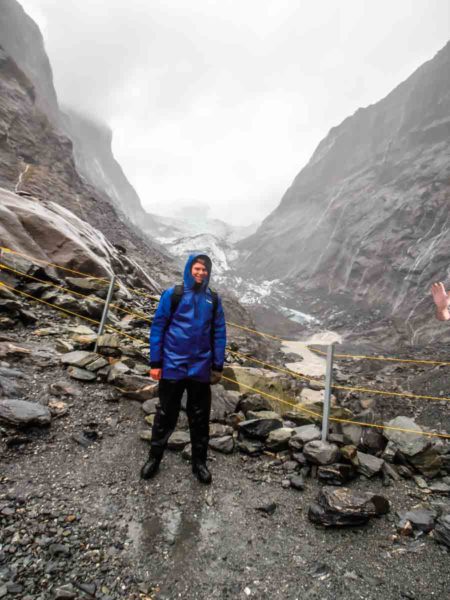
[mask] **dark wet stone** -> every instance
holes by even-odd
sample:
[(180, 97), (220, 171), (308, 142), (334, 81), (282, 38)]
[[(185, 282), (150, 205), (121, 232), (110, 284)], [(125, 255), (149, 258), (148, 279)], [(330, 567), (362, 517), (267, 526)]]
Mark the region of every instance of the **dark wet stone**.
[(340, 486), (356, 478), (357, 474), (355, 467), (350, 464), (338, 463), (333, 465), (319, 466), (317, 475), (320, 481), (329, 485), (335, 485)]
[(210, 423), (209, 430), (209, 434), (210, 438), (214, 438), (218, 437), (229, 436), (233, 434), (233, 429), (231, 426), (218, 423)]
[(423, 508), (425, 509), (417, 509), (409, 511), (397, 513), (399, 518), (397, 526), (398, 530), (403, 530), (405, 527), (407, 522), (411, 523), (413, 529), (427, 533), (433, 529), (434, 527), (437, 514), (432, 510)]
[(271, 515), (276, 511), (277, 505), (274, 501), (270, 503), (265, 504), (255, 507), (255, 510), (262, 512), (266, 514)]
[(357, 470), (362, 474), (369, 478), (380, 472), (383, 466), (384, 460), (376, 457), (372, 455), (363, 453), (359, 451), (357, 453)]
[(67, 371), (70, 377), (77, 380), (84, 381), (94, 381), (96, 378), (96, 373), (92, 372), (78, 367), (70, 366)]
[(405, 465), (397, 465), (396, 468), (398, 473), (402, 478), (407, 479), (411, 479), (413, 476), (413, 472), (411, 468)]
[(388, 425), (386, 426), (417, 431), (417, 434), (385, 428), (383, 431), (383, 435), (396, 446), (398, 450), (402, 452), (403, 455), (410, 457), (415, 455), (422, 451), (429, 446), (429, 441), (425, 436), (421, 435), (423, 430), (417, 425), (413, 419), (403, 416), (399, 416), (385, 424)]
[(361, 439), (360, 447), (364, 450), (370, 452), (377, 453), (381, 452), (385, 449), (386, 445), (386, 440), (384, 436), (379, 431), (374, 428), (363, 428)]
[(274, 452), (278, 452), (284, 450), (288, 448), (288, 443), (293, 433), (293, 429), (284, 427), (281, 427), (270, 432), (266, 440), (266, 447), (270, 450)]
[(51, 414), (48, 408), (38, 403), (12, 399), (7, 399), (3, 400), (0, 400), (0, 422), (19, 427), (33, 424), (42, 425), (48, 425), (51, 421)]
[[(154, 383), (149, 383), (148, 382), (148, 378), (143, 378), (147, 383), (141, 387), (135, 388), (136, 380), (134, 379), (140, 376), (134, 376), (133, 380), (133, 384), (129, 387), (129, 379), (124, 382), (128, 387), (123, 389), (121, 386), (122, 377), (119, 381), (117, 385), (121, 388), (123, 396), (128, 398), (142, 402), (146, 401), (150, 399), (157, 399), (158, 391), (158, 384)], [(124, 377), (128, 378), (131, 376), (126, 376)]]
[(49, 546), (49, 550), (52, 556), (66, 556), (70, 554), (70, 549), (68, 545), (58, 543), (54, 543)]
[(147, 414), (155, 414), (159, 403), (159, 399), (158, 397), (154, 397), (145, 401), (142, 405), (142, 407), (143, 411)]
[(436, 541), (449, 547), (450, 547), (450, 514), (445, 514), (438, 519), (436, 525), (434, 532), (434, 536)]
[(215, 437), (209, 440), (209, 446), (215, 450), (221, 452), (225, 454), (229, 454), (233, 452), (234, 448), (234, 442), (233, 437), (228, 435), (229, 436)]
[(240, 451), (251, 456), (256, 456), (262, 453), (264, 446), (262, 442), (255, 440), (249, 440), (245, 438), (241, 437), (237, 442), (237, 446)]
[(395, 467), (389, 463), (388, 464), (385, 460), (382, 467), (382, 471), (384, 475), (395, 481), (399, 481), (401, 478)]
[(303, 491), (305, 487), (305, 483), (303, 477), (300, 475), (295, 475), (290, 477), (290, 486), (295, 489), (301, 491)]
[(317, 501), (310, 506), (308, 514), (309, 518), (312, 522), (326, 526), (351, 526), (360, 525), (366, 523), (371, 517), (384, 514), (388, 512), (390, 508), (388, 500), (380, 495), (373, 494), (369, 492), (354, 492), (347, 488), (334, 488), (326, 486), (320, 491)]
[(298, 411), (288, 411), (282, 414), (283, 420), (287, 420), (291, 421), (297, 425), (297, 426), (301, 426), (314, 424), (314, 420)]
[(429, 486), (429, 488), (433, 493), (437, 493), (445, 495), (450, 495), (450, 487), (447, 483), (441, 482), (437, 482)]
[(294, 434), (289, 441), (289, 445), (292, 449), (297, 450), (301, 450), (305, 444), (311, 441), (315, 440), (319, 440), (321, 437), (321, 431), (316, 425), (309, 424), (294, 428)]
[(74, 351), (63, 355), (61, 358), (61, 363), (65, 365), (73, 366), (83, 368), (92, 363), (99, 357), (96, 353), (85, 351)]
[(318, 465), (332, 464), (339, 458), (339, 450), (337, 446), (320, 440), (314, 440), (304, 445), (303, 453), (309, 462)]
[(168, 441), (167, 447), (172, 450), (177, 451), (181, 451), (190, 441), (190, 437), (189, 433), (182, 431), (175, 431), (170, 437)]
[(270, 418), (256, 418), (244, 421), (238, 424), (238, 429), (248, 437), (260, 440), (265, 440), (271, 431), (282, 427), (282, 421), (279, 419), (268, 417)]
[(435, 477), (440, 471), (442, 464), (442, 458), (435, 447), (430, 446), (412, 456), (408, 456), (408, 462), (412, 464), (416, 470), (427, 477)]
[(235, 391), (227, 390), (220, 384), (211, 387), (211, 408), (210, 421), (222, 421), (231, 413), (237, 412), (237, 406), (239, 402), (239, 393)]
[(237, 409), (243, 411), (245, 415), (250, 411), (254, 411), (271, 410), (272, 408), (270, 401), (264, 397), (257, 394), (247, 396), (240, 400)]

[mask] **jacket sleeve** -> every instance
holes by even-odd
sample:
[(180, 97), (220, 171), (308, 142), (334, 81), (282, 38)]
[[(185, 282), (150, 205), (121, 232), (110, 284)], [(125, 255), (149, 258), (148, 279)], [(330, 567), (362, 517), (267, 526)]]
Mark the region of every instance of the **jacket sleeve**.
[(151, 368), (162, 368), (163, 346), (165, 332), (170, 322), (171, 316), (171, 299), (173, 290), (172, 288), (162, 293), (150, 330), (150, 364)]
[(222, 371), (225, 357), (226, 339), (226, 326), (225, 317), (221, 300), (219, 296), (216, 312), (214, 324), (213, 354), (213, 362), (212, 369), (215, 371)]

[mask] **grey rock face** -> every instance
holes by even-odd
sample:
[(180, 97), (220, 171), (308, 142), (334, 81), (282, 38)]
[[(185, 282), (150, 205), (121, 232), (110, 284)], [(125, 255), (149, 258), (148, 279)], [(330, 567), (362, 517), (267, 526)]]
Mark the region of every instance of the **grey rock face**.
[(313, 440), (305, 445), (303, 449), (303, 453), (307, 460), (316, 465), (325, 465), (335, 463), (339, 456), (339, 450), (337, 446), (320, 440)]
[[(433, 59), (425, 63), (386, 97), (366, 108), (361, 108), (337, 126), (322, 140), (308, 163), (291, 184), (276, 210), (267, 217), (254, 235), (241, 242), (240, 270), (252, 277), (302, 282), (302, 290), (306, 288), (335, 303), (336, 291), (347, 295), (354, 305), (356, 298), (380, 308), (385, 316), (409, 314), (408, 325), (416, 334), (415, 340), (432, 340), (442, 328), (431, 322), (422, 304), (417, 304), (415, 290), (428, 288), (429, 272), (424, 266), (432, 261), (435, 272), (445, 273), (447, 269), (445, 218), (448, 208), (448, 178), (450, 171), (450, 138), (448, 131), (450, 104), (448, 73), (450, 66), (450, 42)], [(329, 287), (330, 278), (333, 282), (331, 293)]]
[(380, 473), (384, 463), (384, 460), (372, 455), (366, 454), (359, 451), (357, 453), (357, 467), (358, 471), (364, 475), (369, 478), (378, 473)]
[(51, 414), (48, 408), (37, 403), (16, 399), (8, 399), (4, 400), (0, 400), (0, 422), (19, 427), (33, 424), (42, 425), (48, 425), (51, 421)]
[(311, 505), (308, 513), (308, 517), (312, 522), (326, 526), (351, 526), (365, 524), (371, 517), (381, 515), (389, 512), (390, 506), (388, 500), (382, 496), (373, 494), (369, 492), (354, 492), (347, 488), (333, 488), (325, 486), (321, 491), (316, 502)]
[(392, 427), (417, 431), (417, 434), (400, 431), (397, 431), (385, 428), (383, 431), (383, 435), (390, 441), (394, 443), (398, 450), (399, 450), (406, 456), (411, 457), (425, 449), (429, 444), (429, 440), (421, 434), (423, 430), (416, 424), (414, 420), (403, 416), (399, 416), (385, 424)]

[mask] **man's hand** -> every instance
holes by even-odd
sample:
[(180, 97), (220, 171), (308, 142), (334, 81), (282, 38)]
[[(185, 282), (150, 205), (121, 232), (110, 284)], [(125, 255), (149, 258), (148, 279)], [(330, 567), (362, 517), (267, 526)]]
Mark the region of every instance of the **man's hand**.
[(158, 381), (161, 379), (162, 373), (162, 369), (160, 368), (150, 369), (150, 377), (154, 380)]
[(210, 384), (213, 385), (218, 384), (222, 377), (222, 372), (212, 370), (211, 373), (210, 380)]
[(448, 309), (450, 302), (450, 295), (446, 292), (444, 284), (441, 282), (437, 282), (432, 284), (431, 291), (436, 308), (436, 318), (439, 320), (450, 320), (450, 313)]

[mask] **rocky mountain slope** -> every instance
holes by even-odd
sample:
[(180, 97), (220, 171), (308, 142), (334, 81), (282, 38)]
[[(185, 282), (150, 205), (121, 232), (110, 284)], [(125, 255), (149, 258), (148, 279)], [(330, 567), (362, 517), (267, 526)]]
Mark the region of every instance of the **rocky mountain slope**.
[(108, 126), (81, 114), (68, 107), (64, 107), (62, 114), (62, 125), (73, 143), (74, 158), (78, 172), (93, 186), (107, 195), (117, 211), (125, 215), (135, 227), (147, 233), (149, 237), (154, 238), (154, 231), (156, 227), (156, 219), (142, 208), (140, 198), (126, 177), (120, 165), (115, 158), (112, 151), (112, 131)]
[[(151, 278), (163, 285), (174, 279), (176, 270), (174, 263), (160, 248), (136, 229), (123, 213), (118, 214), (113, 201), (103, 190), (92, 187), (79, 173), (74, 158), (73, 145), (61, 125), (63, 120), (59, 111), (53, 86), (50, 66), (46, 57), (41, 35), (35, 24), (27, 17), (18, 3), (12, 0), (1, 0), (0, 41), (5, 45), (0, 47), (0, 186), (7, 191), (32, 197), (35, 203), (55, 203), (68, 211), (66, 229), (70, 229), (76, 217), (101, 233), (98, 242), (99, 249), (103, 245), (102, 236), (107, 238), (109, 244), (120, 249), (122, 255), (127, 254), (134, 264), (146, 265), (152, 272)], [(24, 251), (29, 249), (29, 244), (21, 247), (21, 238), (14, 239), (10, 229), (8, 238), (13, 249)], [(72, 268), (82, 269), (85, 256), (75, 254), (71, 261)], [(63, 235), (46, 239), (46, 249), (61, 242)], [(28, 211), (28, 229), (34, 228), (30, 221), (33, 211)], [(148, 284), (148, 279), (142, 276), (142, 285)], [(38, 256), (46, 250), (41, 246)], [(96, 245), (92, 239), (91, 252)], [(11, 196), (3, 195), (9, 202)], [(34, 224), (35, 234), (39, 228)], [(79, 240), (79, 246), (83, 246), (83, 241)], [(63, 219), (61, 210), (58, 218)], [(8, 209), (12, 211), (11, 202)]]
[[(307, 165), (295, 179), (276, 210), (268, 216), (255, 234), (240, 244), (240, 267), (249, 275), (262, 279), (281, 279), (295, 295), (304, 292), (321, 299), (321, 307), (338, 305), (350, 312), (360, 309), (372, 313), (377, 308), (383, 317), (398, 319), (398, 334), (416, 343), (432, 340), (442, 328), (429, 323), (432, 311), (427, 288), (434, 279), (446, 279), (449, 263), (448, 240), (449, 235), (450, 121), (450, 42), (431, 60), (422, 66), (380, 102), (358, 111), (332, 130), (320, 144)], [(448, 330), (444, 337), (450, 339)]]

